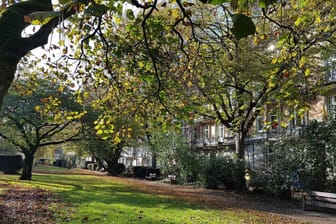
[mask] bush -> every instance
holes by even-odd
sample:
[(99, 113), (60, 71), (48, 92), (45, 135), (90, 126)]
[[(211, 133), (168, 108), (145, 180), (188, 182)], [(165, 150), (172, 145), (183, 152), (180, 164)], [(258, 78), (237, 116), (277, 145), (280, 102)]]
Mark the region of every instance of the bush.
[(66, 160), (62, 159), (57, 159), (55, 162), (55, 166), (58, 167), (66, 167)]
[(238, 190), (244, 188), (244, 163), (241, 161), (236, 161), (229, 157), (214, 157), (216, 158), (211, 158), (205, 162), (203, 175), (204, 177), (204, 184), (206, 188), (216, 189), (224, 187), (229, 190), (237, 189)]
[(122, 175), (126, 172), (126, 168), (124, 164), (122, 163), (115, 163), (110, 161), (106, 161), (107, 165), (107, 170), (109, 174), (109, 175), (116, 176)]
[(4, 172), (6, 174), (15, 174), (23, 167), (23, 163), (22, 156), (20, 155), (0, 155), (0, 170)]
[(145, 175), (146, 179), (155, 180), (159, 178), (160, 176), (160, 169), (158, 168), (147, 167), (146, 172), (145, 170)]
[(129, 173), (132, 173), (132, 176), (143, 179), (150, 176), (150, 174), (155, 174), (155, 178), (152, 179), (156, 179), (160, 177), (161, 173), (159, 168), (155, 168), (142, 166), (134, 166), (129, 169), (133, 170)]
[(334, 170), (336, 170), (336, 120), (332, 119), (322, 122), (313, 121), (305, 128), (301, 136), (289, 137), (283, 139), (272, 146), (273, 155), (271, 160), (266, 161), (253, 171), (251, 185), (253, 188), (269, 192), (281, 196), (290, 195), (291, 191), (300, 189), (307, 191), (313, 190), (331, 192), (335, 192), (336, 186), (336, 176)]
[(192, 183), (194, 184), (201, 179), (202, 170), (204, 165), (204, 159), (199, 153), (194, 151), (190, 148), (187, 146), (183, 146), (177, 150), (176, 157), (177, 157), (178, 167), (179, 172), (177, 173), (179, 177), (181, 182)]
[(136, 178), (145, 178), (146, 174), (146, 167), (142, 166), (133, 166), (133, 173)]
[(307, 153), (305, 145), (301, 138), (290, 138), (286, 139), (283, 139), (272, 146), (273, 154), (265, 161), (251, 171), (251, 181), (248, 185), (255, 190), (263, 191), (283, 198), (287, 198), (291, 196), (291, 191), (296, 190), (300, 190), (306, 186), (310, 186), (306, 184), (306, 183), (311, 171), (307, 163), (306, 153)]

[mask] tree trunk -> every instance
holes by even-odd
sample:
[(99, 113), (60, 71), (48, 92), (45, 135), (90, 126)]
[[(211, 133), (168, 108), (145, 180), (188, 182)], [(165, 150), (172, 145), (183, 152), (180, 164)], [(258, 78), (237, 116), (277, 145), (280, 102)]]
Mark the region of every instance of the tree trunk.
[(0, 108), (2, 104), (4, 96), (6, 95), (9, 88), (14, 78), (15, 73), (17, 64), (13, 64), (0, 59)]
[[(60, 23), (77, 12), (77, 7), (71, 4), (56, 13), (60, 15), (53, 18), (47, 23), (41, 26), (39, 30), (29, 37), (21, 37), (22, 31), (29, 25), (25, 20), (25, 16), (37, 12), (49, 12), (53, 10), (52, 1), (50, 0), (32, 0), (28, 1), (20, 1), (7, 8), (0, 16), (0, 108), (4, 98), (13, 80), (17, 65), (20, 59), (30, 51), (38, 47), (48, 43), (48, 38), (53, 29)], [(92, 1), (84, 0), (78, 1), (78, 2), (87, 5)]]
[(97, 166), (97, 170), (106, 169), (108, 168), (104, 166), (103, 162), (99, 157), (95, 156), (93, 156), (92, 161), (94, 161), (95, 160), (97, 164), (98, 168)]
[(125, 172), (125, 165), (121, 163), (118, 163), (118, 161), (112, 160), (110, 161), (106, 161), (108, 166), (107, 165), (107, 170), (109, 174), (109, 175), (113, 176), (117, 176), (123, 174), (121, 173)]
[(118, 143), (113, 150), (112, 148), (109, 157), (105, 158), (105, 160), (107, 164), (107, 170), (110, 175), (115, 176), (121, 175), (125, 170), (125, 165), (121, 163), (118, 163), (123, 147), (123, 143)]
[[(246, 190), (245, 168), (245, 140), (247, 133), (245, 132), (238, 132), (236, 136), (235, 144), (236, 150), (236, 155), (237, 159), (236, 163), (238, 168), (243, 170), (241, 170), (236, 174), (237, 176), (236, 177), (239, 183), (238, 182), (236, 188), (239, 188), (235, 190), (242, 191)], [(243, 164), (240, 166), (237, 165), (241, 163)]]
[(32, 176), (32, 169), (33, 165), (34, 155), (33, 153), (25, 153), (25, 159), (24, 161), (22, 174), (20, 178), (20, 180), (31, 180)]
[(235, 150), (237, 158), (243, 160), (245, 159), (245, 140), (246, 134), (242, 132), (238, 132), (236, 133), (235, 146)]
[(313, 175), (315, 180), (319, 180), (318, 182), (314, 183), (313, 188), (313, 190), (324, 191), (326, 190), (327, 182), (327, 166), (328, 168), (327, 159), (327, 155), (326, 144), (323, 140), (323, 142), (319, 147), (318, 146), (319, 150), (317, 150), (316, 157), (314, 165), (314, 171)]
[(153, 168), (156, 168), (157, 166), (157, 156), (155, 152), (152, 152), (152, 164), (151, 164)]

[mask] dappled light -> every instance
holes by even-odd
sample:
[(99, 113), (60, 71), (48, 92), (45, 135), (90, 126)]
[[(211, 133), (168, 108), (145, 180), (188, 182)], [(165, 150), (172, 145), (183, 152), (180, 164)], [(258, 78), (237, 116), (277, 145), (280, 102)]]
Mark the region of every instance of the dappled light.
[[(208, 190), (199, 188), (168, 185), (161, 183), (130, 179), (104, 176), (96, 176), (96, 172), (86, 171), (88, 175), (81, 175), (81, 170), (78, 176), (75, 170), (64, 169), (64, 174), (53, 174), (51, 168), (43, 175), (43, 167), (39, 167), (33, 181), (22, 183), (16, 181), (14, 176), (0, 176), (0, 187), (2, 191), (0, 199), (4, 205), (18, 206), (23, 197), (12, 197), (10, 193), (4, 194), (11, 185), (16, 186), (8, 192), (15, 192), (19, 195), (24, 194), (18, 192), (29, 192), (26, 196), (51, 202), (41, 206), (45, 214), (54, 214), (42, 216), (51, 218), (49, 223), (58, 222), (76, 223), (80, 222), (97, 223), (109, 223), (113, 222), (126, 223), (132, 222), (153, 223), (167, 222), (172, 223), (204, 223), (205, 219), (207, 223), (259, 223), (304, 223), (310, 218), (299, 213), (295, 220), (295, 212), (290, 213), (290, 209), (295, 209), (298, 205), (292, 202), (279, 201), (275, 199), (237, 194), (232, 192)], [(33, 199), (31, 203), (42, 203)], [(27, 212), (27, 218), (31, 213)], [(70, 174), (66, 175), (67, 170)]]

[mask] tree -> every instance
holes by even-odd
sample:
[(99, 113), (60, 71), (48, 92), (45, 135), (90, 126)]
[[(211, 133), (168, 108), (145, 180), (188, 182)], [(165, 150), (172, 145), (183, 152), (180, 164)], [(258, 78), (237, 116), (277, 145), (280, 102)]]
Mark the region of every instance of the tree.
[[(185, 109), (194, 116), (204, 116), (224, 125), (236, 135), (236, 154), (239, 159), (244, 159), (244, 149), (245, 139), (258, 116), (268, 113), (277, 113), (284, 114), (281, 126), (286, 126), (286, 121), (292, 118), (291, 114), (295, 111), (301, 113), (308, 109), (310, 97), (317, 93), (324, 80), (324, 70), (321, 66), (326, 50), (324, 46), (334, 42), (335, 34), (333, 23), (325, 13), (331, 6), (329, 2), (324, 4), (324, 8), (310, 16), (307, 13), (307, 9), (319, 1), (304, 1), (301, 5), (297, 2), (282, 6), (274, 5), (264, 8), (261, 12), (266, 17), (257, 17), (255, 21), (257, 34), (252, 37), (237, 39), (232, 33), (227, 23), (231, 20), (230, 13), (224, 9), (207, 9), (199, 10), (200, 16), (194, 18), (193, 24), (201, 24), (190, 34), (185, 34), (187, 41), (183, 52), (170, 60), (172, 65), (162, 77), (161, 83), (167, 91), (165, 103), (179, 99), (181, 110)], [(315, 26), (311, 21), (324, 21), (330, 25), (323, 28)], [(189, 35), (197, 35), (199, 41), (193, 41)], [(280, 16), (279, 12), (284, 9), (288, 10)], [(270, 125), (271, 121), (267, 120), (266, 124)], [(327, 35), (324, 29), (329, 30)], [(186, 91), (176, 91), (182, 89)]]
[[(235, 56), (231, 61), (232, 50), (237, 52), (241, 50), (241, 44), (236, 44), (250, 40), (247, 36), (255, 33), (255, 25), (247, 14), (254, 16), (268, 24), (265, 33), (262, 25), (258, 30), (262, 37), (272, 36), (277, 44), (278, 55), (271, 60), (271, 66), (279, 67), (269, 77), (268, 84), (276, 84), (277, 93), (287, 95), (278, 85), (279, 76), (286, 76), (287, 72), (295, 74), (290, 80), (294, 82), (301, 82), (301, 79), (296, 79), (296, 74), (308, 76), (303, 80), (310, 79), (313, 70), (308, 65), (320, 53), (320, 49), (327, 49), (334, 43), (335, 33), (334, 12), (333, 1), (309, 0), (292, 2), (288, 4), (282, 1), (260, 1), (258, 6), (252, 4), (256, 0), (246, 1), (230, 0), (231, 5), (220, 4), (227, 1), (210, 1), (219, 5), (215, 7), (202, 6), (211, 10), (207, 14), (208, 18), (204, 18), (199, 4), (176, 1), (175, 5), (162, 4), (155, 1), (150, 4), (142, 4), (135, 0), (131, 2), (138, 10), (126, 9), (126, 18), (135, 20), (141, 28), (134, 31), (133, 35), (139, 34), (137, 40), (142, 39), (140, 46), (148, 52), (141, 55), (148, 58), (147, 64), (140, 60), (136, 71), (143, 71), (141, 78), (150, 85), (157, 85), (157, 89), (151, 89), (163, 104), (165, 99), (173, 100), (175, 109), (182, 109), (186, 103), (178, 103), (180, 96), (162, 88), (172, 88), (175, 82), (169, 81), (163, 86), (161, 74), (169, 75), (172, 71), (181, 75), (171, 65), (175, 62), (182, 64), (179, 58), (181, 54), (176, 55), (170, 54), (164, 61), (165, 68), (159, 69), (158, 64), (167, 51), (157, 54), (158, 47), (166, 47), (160, 36), (167, 35), (175, 36), (170, 44), (177, 44), (183, 54), (188, 44), (192, 48), (202, 47), (206, 44), (210, 50), (202, 49), (202, 57), (191, 61), (187, 55), (180, 69), (185, 72), (186, 65), (199, 66), (201, 71), (206, 71), (206, 65), (202, 60), (212, 56), (213, 50), (219, 50), (224, 57), (223, 63), (232, 62), (242, 66)], [(96, 53), (96, 44), (104, 46), (99, 51), (100, 59), (94, 62), (99, 65), (96, 78), (109, 84), (114, 81), (115, 76), (114, 71), (128, 55), (123, 51), (110, 53), (115, 47), (113, 40), (117, 40), (112, 34), (117, 29), (105, 29), (106, 23), (117, 23), (124, 15), (122, 2), (116, 6), (114, 1), (107, 1), (102, 4), (98, 4), (93, 1), (60, 1), (59, 7), (52, 8), (51, 1), (40, 1), (33, 0), (14, 4), (4, 11), (0, 19), (0, 31), (6, 30), (11, 32), (1, 32), (0, 61), (1, 78), (0, 87), (0, 101), (12, 82), (17, 63), (30, 50), (45, 43), (49, 34), (58, 23), (74, 15), (69, 23), (64, 25), (63, 31), (69, 29), (70, 39), (75, 44), (79, 42), (80, 54), (73, 55), (75, 59), (85, 60), (86, 52)], [(31, 23), (41, 24), (41, 28), (29, 37), (21, 37), (21, 31)], [(171, 20), (163, 27), (161, 17), (153, 18), (157, 8), (161, 12), (165, 11)], [(235, 119), (234, 123), (235, 127), (243, 127), (242, 136), (253, 119), (246, 123)], [(127, 35), (121, 38), (131, 47), (138, 46), (138, 42), (133, 42)], [(244, 104), (234, 109), (239, 114), (250, 111)], [(134, 27), (125, 24), (125, 28), (132, 32)], [(190, 27), (188, 36), (181, 30)], [(110, 59), (114, 57), (120, 59), (118, 64)], [(239, 158), (243, 156), (241, 148), (237, 153)], [(217, 47), (212, 47), (211, 41), (217, 42)], [(194, 55), (198, 51), (192, 50), (190, 55)], [(86, 68), (77, 69), (79, 74)], [(237, 97), (238, 103), (245, 99)], [(315, 8), (314, 13), (309, 13), (311, 8)], [(215, 21), (223, 22), (218, 27)], [(239, 136), (240, 148), (243, 140)], [(66, 48), (64, 54), (69, 58)], [(85, 77), (79, 75), (85, 83)], [(249, 96), (249, 102), (255, 101)], [(137, 62), (138, 58), (134, 56), (134, 61)], [(191, 107), (185, 107), (189, 112)], [(194, 41), (196, 45), (189, 43)], [(88, 66), (90, 61), (86, 60)]]
[[(0, 70), (1, 74), (0, 79), (0, 105), (2, 105), (3, 98), (10, 86), (13, 80), (17, 65), (22, 57), (32, 50), (47, 43), (49, 34), (57, 27), (57, 25), (70, 18), (75, 27), (80, 27), (85, 33), (81, 33), (81, 43), (87, 42), (88, 40), (97, 38), (97, 35), (104, 43), (105, 39), (102, 31), (104, 30), (104, 16), (115, 15), (115, 20), (123, 17), (122, 8), (123, 1), (121, 1), (117, 7), (114, 1), (104, 1), (104, 4), (99, 4), (95, 1), (85, 0), (74, 0), (76, 1), (65, 0), (59, 1), (59, 5), (52, 5), (52, 0), (31, 0), (27, 1), (19, 1), (15, 2), (8, 7), (9, 4), (5, 2), (2, 3), (0, 23), (0, 56)], [(255, 26), (250, 18), (241, 13), (232, 14), (233, 22), (232, 33), (238, 38), (246, 37), (247, 35), (255, 33)], [(136, 0), (130, 1), (134, 7), (143, 10), (143, 16), (138, 18), (142, 19), (143, 36), (146, 41), (146, 23), (155, 10), (165, 7), (166, 3), (159, 5), (158, 1), (148, 4), (143, 4)], [(185, 9), (194, 4), (183, 3), (179, 0), (174, 4), (178, 10), (174, 12), (171, 16), (176, 21), (172, 30), (177, 36), (181, 36), (174, 28), (181, 23), (192, 23), (190, 11)], [(40, 29), (28, 37), (22, 37), (22, 31), (31, 24), (35, 24), (40, 25)], [(234, 9), (238, 9), (246, 8), (246, 4), (236, 0), (224, 1), (209, 1), (209, 3), (219, 4), (225, 2), (230, 2)], [(274, 1), (262, 1), (261, 7), (265, 7), (270, 3), (274, 3)], [(131, 9), (127, 10), (127, 17), (133, 17), (134, 12)], [(111, 45), (106, 43), (105, 52), (109, 52)], [(227, 4), (220, 7), (228, 8)], [(146, 48), (149, 49), (148, 43)], [(141, 10), (134, 10), (139, 12)]]
[[(119, 163), (118, 161), (125, 147), (139, 145), (143, 132), (139, 122), (134, 121), (135, 117), (126, 117), (129, 110), (125, 110), (125, 113), (116, 115), (116, 117), (112, 117), (115, 113), (104, 112), (103, 110), (94, 109), (92, 110), (88, 109), (89, 112), (83, 117), (85, 142), (83, 149), (95, 158), (100, 168), (104, 168), (110, 175), (115, 176), (122, 174), (125, 170), (125, 166)], [(108, 102), (109, 106), (104, 105), (104, 110), (111, 111), (118, 110), (119, 104), (113, 107), (110, 105), (114, 105), (114, 102)], [(126, 109), (123, 106), (120, 110)]]
[[(85, 144), (88, 152), (95, 156), (99, 161), (105, 161), (107, 166), (105, 167), (111, 175), (118, 175), (120, 171), (118, 161), (122, 151), (126, 147), (141, 145), (149, 134), (151, 130), (159, 126), (163, 130), (171, 122), (172, 116), (167, 114), (165, 109), (157, 100), (159, 92), (155, 80), (155, 72), (150, 57), (147, 53), (143, 36), (140, 35), (142, 27), (140, 21), (135, 19), (126, 23), (127, 18), (122, 19), (115, 21), (112, 16), (106, 16), (107, 21), (104, 27), (104, 33), (114, 35), (108, 35), (104, 36), (104, 41), (98, 41), (83, 43), (83, 48), (74, 53), (78, 55), (83, 54), (83, 61), (78, 67), (76, 74), (76, 78), (82, 82), (82, 86), (77, 92), (82, 96), (82, 100), (87, 107), (93, 109), (85, 117), (86, 128), (89, 143)], [(151, 20), (149, 25), (159, 30), (161, 26)], [(112, 46), (108, 55), (104, 50), (107, 44)], [(112, 67), (106, 67), (107, 62)], [(75, 35), (76, 31), (71, 34)], [(104, 166), (103, 162), (99, 163)]]
[[(85, 122), (85, 134), (88, 142), (85, 146), (86, 150), (91, 154), (99, 161), (100, 165), (108, 171), (110, 175), (117, 175), (121, 174), (122, 168), (118, 161), (122, 152), (125, 147), (136, 146), (141, 145), (146, 135), (147, 124), (151, 122), (160, 106), (155, 103), (151, 99), (146, 93), (146, 83), (136, 75), (131, 75), (126, 71), (129, 69), (126, 63), (116, 62), (119, 66), (115, 67), (114, 72), (115, 76), (113, 81), (109, 81), (108, 77), (104, 76), (105, 72), (104, 68), (96, 67), (83, 71), (82, 75), (87, 75), (86, 71), (93, 77), (85, 82), (84, 87), (77, 92), (83, 97), (83, 101), (87, 106), (88, 113), (83, 119)], [(99, 55), (90, 55), (91, 59), (96, 60)], [(121, 60), (113, 57), (109, 60)]]
[[(76, 9), (80, 4), (87, 4), (89, 1), (77, 1), (73, 4), (69, 4), (60, 11), (54, 11), (51, 0), (32, 0), (23, 2), (16, 3), (10, 6), (6, 10), (2, 9), (0, 20), (0, 43), (0, 75), (0, 105), (2, 105), (2, 101), (10, 86), (14, 78), (17, 65), (22, 57), (32, 50), (47, 43), (49, 35), (56, 26), (62, 21), (66, 19), (73, 14), (77, 12)], [(29, 37), (22, 37), (21, 35), (22, 31), (34, 21), (42, 21), (41, 26), (39, 30)], [(2, 6), (6, 6), (4, 2)], [(43, 21), (40, 17), (44, 18)]]
[(40, 86), (32, 90), (29, 86), (21, 81), (15, 84), (14, 90), (5, 99), (4, 107), (1, 113), (1, 117), (0, 136), (11, 144), (17, 147), (25, 156), (23, 171), (20, 179), (25, 180), (31, 180), (32, 174), (32, 169), (35, 152), (40, 148), (47, 146), (61, 144), (66, 142), (79, 140), (79, 136), (81, 128), (79, 119), (84, 113), (79, 105), (76, 104), (73, 97), (70, 92), (60, 92), (58, 86), (53, 86), (45, 82), (41, 81)]
[(160, 130), (159, 128), (150, 134), (150, 138), (146, 142), (154, 155), (155, 154), (160, 165), (161, 172), (166, 175), (176, 175), (178, 181), (195, 182), (199, 180), (202, 173), (202, 167), (204, 159), (200, 153), (191, 148), (184, 138), (179, 132), (179, 130), (174, 130), (172, 127), (168, 130)]
[[(312, 24), (306, 24), (315, 31), (311, 31), (305, 26), (297, 26), (297, 19), (308, 16), (304, 10), (312, 6), (313, 1), (306, 1), (310, 3), (300, 5), (296, 2), (288, 6), (264, 8), (261, 12), (265, 17), (256, 18), (256, 29), (258, 33), (254, 37), (238, 38), (233, 34), (230, 24), (231, 12), (221, 8), (213, 8), (201, 7), (197, 10), (198, 14), (193, 14), (190, 28), (186, 27), (180, 37), (182, 51), (172, 48), (169, 44), (170, 33), (162, 32), (160, 42), (150, 41), (154, 53), (158, 72), (157, 81), (161, 89), (159, 96), (162, 102), (182, 120), (191, 120), (196, 117), (203, 116), (214, 120), (224, 125), (234, 133), (236, 138), (236, 155), (239, 160), (244, 160), (245, 140), (257, 117), (277, 113), (283, 114), (282, 121), (277, 120), (281, 126), (286, 126), (286, 121), (292, 119), (291, 113), (297, 112), (302, 115), (304, 111), (308, 109), (310, 97), (317, 93), (319, 85), (323, 83), (324, 77), (320, 64), (325, 59), (320, 55), (325, 49), (320, 46), (334, 40), (335, 33), (333, 29), (327, 36), (324, 30)], [(318, 14), (313, 14), (308, 21), (319, 19), (331, 24), (330, 18), (322, 13), (325, 9)], [(278, 10), (287, 9), (288, 13), (279, 16)], [(159, 15), (157, 20), (164, 21), (164, 15)], [(271, 125), (272, 120), (266, 120), (266, 125)], [(291, 11), (291, 7), (300, 11)], [(327, 3), (326, 8), (332, 7)], [(310, 33), (304, 37), (303, 33)], [(148, 33), (154, 35), (154, 31)]]

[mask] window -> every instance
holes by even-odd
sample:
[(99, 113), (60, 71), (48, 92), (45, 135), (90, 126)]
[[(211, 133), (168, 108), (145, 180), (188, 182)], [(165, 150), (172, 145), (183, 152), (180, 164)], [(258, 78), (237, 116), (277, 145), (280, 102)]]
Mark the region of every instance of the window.
[(328, 115), (334, 117), (335, 117), (336, 113), (336, 96), (329, 96), (328, 99)]
[(184, 133), (184, 137), (188, 139), (189, 139), (190, 135), (190, 131), (189, 127), (185, 127), (183, 131)]
[(224, 138), (224, 125), (220, 124), (222, 125), (219, 125), (219, 132), (218, 137), (220, 138)]
[(272, 115), (270, 116), (271, 128), (274, 129), (278, 129), (279, 125), (278, 120), (278, 116), (276, 115)]
[(206, 125), (204, 127), (204, 137), (207, 138), (209, 137), (209, 127), (210, 126)]
[(264, 130), (264, 120), (263, 116), (258, 116), (256, 119), (256, 131), (259, 132), (263, 132)]
[(326, 69), (327, 67), (326, 74), (326, 81), (329, 82), (336, 82), (336, 64), (335, 66), (336, 61), (335, 58), (330, 58), (324, 62), (326, 63), (324, 65)]
[(295, 110), (294, 113), (294, 117), (292, 121), (291, 119), (291, 125), (294, 126), (302, 126), (306, 124), (306, 113), (302, 114), (301, 115), (296, 112)]
[(192, 140), (197, 141), (198, 139), (198, 132), (196, 126), (194, 129), (193, 135), (194, 133), (194, 139)]

